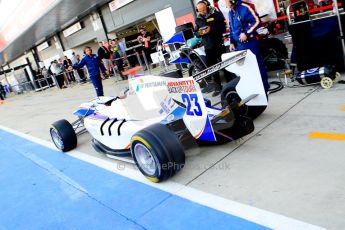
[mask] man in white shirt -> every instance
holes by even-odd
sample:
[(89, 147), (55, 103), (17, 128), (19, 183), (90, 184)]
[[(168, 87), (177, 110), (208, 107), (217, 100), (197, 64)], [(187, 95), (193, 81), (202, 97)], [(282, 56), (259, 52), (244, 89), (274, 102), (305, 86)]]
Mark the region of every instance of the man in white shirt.
[(51, 71), (55, 76), (57, 82), (60, 89), (66, 88), (65, 84), (64, 86), (64, 81), (63, 70), (59, 63), (55, 60), (54, 62), (53, 60), (51, 67)]

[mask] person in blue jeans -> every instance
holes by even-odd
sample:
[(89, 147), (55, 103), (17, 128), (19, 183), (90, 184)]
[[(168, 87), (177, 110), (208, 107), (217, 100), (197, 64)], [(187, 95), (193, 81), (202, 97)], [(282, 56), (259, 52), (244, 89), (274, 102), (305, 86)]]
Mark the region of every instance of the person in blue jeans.
[(250, 49), (256, 56), (262, 79), (263, 85), (267, 93), (269, 89), (268, 77), (260, 50), (260, 42), (256, 38), (256, 31), (259, 27), (261, 23), (258, 15), (250, 5), (244, 3), (240, 0), (225, 0), (228, 7), (230, 9), (229, 14), (230, 38), (230, 51), (238, 50), (238, 51)]
[[(86, 66), (92, 83), (93, 84), (96, 91), (97, 97), (104, 96), (102, 81), (104, 79), (105, 79), (104, 75), (108, 75), (108, 71), (105, 69), (104, 65), (99, 57), (92, 53), (92, 49), (89, 47), (85, 47), (84, 51), (86, 55), (84, 57), (79, 63), (69, 67), (69, 71), (70, 70), (76, 69), (77, 70), (85, 66)], [(102, 71), (103, 75), (100, 74), (100, 70)]]

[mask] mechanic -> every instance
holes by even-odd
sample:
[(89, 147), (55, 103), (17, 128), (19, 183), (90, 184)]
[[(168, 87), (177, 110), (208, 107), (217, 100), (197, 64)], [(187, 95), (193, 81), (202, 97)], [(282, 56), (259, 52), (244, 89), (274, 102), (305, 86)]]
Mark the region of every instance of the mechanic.
[[(226, 31), (226, 25), (224, 17), (222, 13), (215, 8), (211, 6), (209, 2), (205, 0), (206, 1), (199, 1), (197, 4), (197, 10), (198, 14), (195, 22), (196, 26), (195, 28), (196, 36), (201, 37), (204, 45), (207, 61), (208, 67), (215, 65), (221, 61), (221, 55), (225, 52), (225, 48), (223, 45), (223, 35)], [(222, 89), (220, 76), (219, 73), (216, 73), (213, 78), (215, 84), (215, 88), (214, 92), (212, 96), (216, 96), (220, 94)]]
[(268, 77), (261, 54), (260, 49), (260, 44), (256, 37), (256, 31), (259, 27), (261, 23), (258, 14), (252, 9), (250, 5), (244, 3), (240, 0), (225, 0), (228, 7), (230, 9), (229, 14), (230, 38), (230, 51), (238, 50), (238, 51), (250, 49), (256, 56), (262, 79), (265, 90), (268, 92), (269, 88)]
[[(107, 70), (105, 68), (100, 58), (96, 56), (96, 55), (92, 53), (92, 49), (89, 47), (85, 47), (84, 51), (86, 55), (84, 57), (80, 62), (81, 63), (69, 67), (69, 71), (74, 69), (78, 70), (86, 65), (92, 84), (93, 84), (96, 91), (97, 97), (104, 96), (102, 81), (102, 79), (105, 79), (104, 75), (108, 75), (109, 74)], [(102, 76), (100, 73), (100, 68), (103, 74)]]

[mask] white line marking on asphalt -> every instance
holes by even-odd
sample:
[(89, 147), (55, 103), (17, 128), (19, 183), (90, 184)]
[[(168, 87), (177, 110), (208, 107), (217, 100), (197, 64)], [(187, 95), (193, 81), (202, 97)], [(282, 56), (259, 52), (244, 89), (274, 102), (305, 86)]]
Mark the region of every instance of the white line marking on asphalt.
[[(55, 167), (46, 161), (45, 161), (36, 155), (40, 153), (33, 154), (35, 153), (19, 152), (19, 154), (21, 154), (42, 168), (46, 170), (51, 174), (55, 175), (60, 180), (59, 185), (60, 183), (60, 188), (64, 191), (66, 195), (68, 195), (71, 200), (77, 200), (83, 197), (84, 193), (88, 193), (87, 190), (78, 183), (69, 177), (67, 176)], [(72, 185), (76, 189), (70, 189)], [(71, 185), (69, 186), (68, 187), (66, 184)]]
[[(269, 228), (275, 229), (288, 230), (292, 229), (297, 230), (324, 230), (325, 228), (320, 227), (277, 214), (227, 199), (214, 195), (174, 182), (170, 181), (158, 184), (153, 183), (149, 181), (137, 170), (126, 167), (119, 169), (109, 160), (101, 159), (76, 150), (74, 150), (66, 154), (99, 167), (123, 176), (170, 193), (194, 202), (214, 209), (228, 214), (242, 218)], [(31, 136), (9, 128), (0, 125), (0, 129), (41, 145), (51, 149), (56, 150), (56, 148), (53, 143)]]

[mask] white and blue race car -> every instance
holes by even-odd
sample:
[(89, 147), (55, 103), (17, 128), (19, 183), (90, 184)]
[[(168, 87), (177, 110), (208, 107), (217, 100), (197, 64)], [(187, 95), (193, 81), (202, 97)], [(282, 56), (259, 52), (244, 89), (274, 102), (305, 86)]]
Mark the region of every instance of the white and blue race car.
[[(118, 97), (101, 97), (87, 103), (83, 103), (74, 114), (79, 118), (76, 122), (70, 123), (66, 120), (60, 120), (52, 124), (50, 134), (54, 143), (59, 150), (66, 152), (77, 147), (77, 136), (87, 131), (93, 137), (92, 144), (97, 151), (118, 159), (131, 157), (143, 175), (153, 182), (159, 182), (167, 179), (183, 168), (185, 161), (185, 153), (183, 141), (189, 138), (193, 138), (199, 143), (219, 143), (230, 142), (251, 133), (255, 128), (251, 116), (256, 116), (264, 111), (267, 105), (267, 98), (261, 80), (255, 57), (250, 51), (224, 54), (225, 61), (203, 71), (192, 77), (184, 78), (171, 78), (159, 76), (145, 76), (128, 79), (128, 85)], [(222, 92), (220, 101), (211, 105), (211, 101), (203, 97), (198, 83), (224, 67), (228, 70), (240, 76), (225, 84)]]

